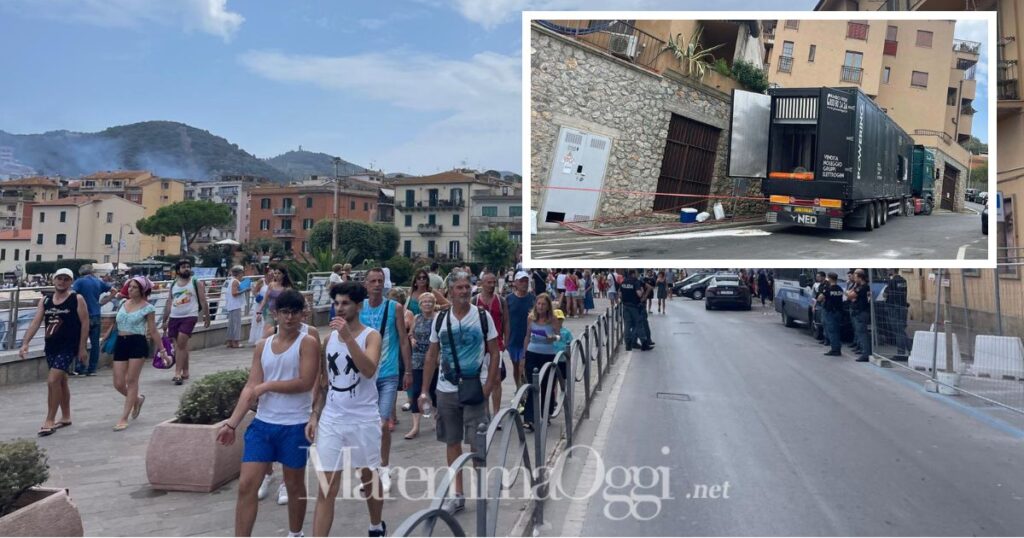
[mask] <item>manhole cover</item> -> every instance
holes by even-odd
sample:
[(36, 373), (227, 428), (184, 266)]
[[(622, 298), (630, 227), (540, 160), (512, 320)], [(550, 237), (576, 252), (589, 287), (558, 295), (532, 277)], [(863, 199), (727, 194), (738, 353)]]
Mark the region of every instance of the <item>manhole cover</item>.
[(687, 394), (679, 393), (674, 393), (658, 392), (656, 397), (659, 399), (679, 401), (691, 401), (691, 397)]

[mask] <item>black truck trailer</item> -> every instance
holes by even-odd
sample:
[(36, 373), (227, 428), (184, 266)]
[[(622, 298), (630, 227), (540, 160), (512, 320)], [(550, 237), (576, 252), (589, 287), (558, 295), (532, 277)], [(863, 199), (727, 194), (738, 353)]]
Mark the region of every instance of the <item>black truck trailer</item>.
[(767, 222), (840, 230), (853, 227), (870, 230), (885, 224), (891, 215), (913, 216), (915, 207), (911, 175), (914, 141), (868, 96), (857, 88), (771, 88), (766, 95), (734, 90), (733, 129), (731, 133), (729, 171), (733, 177), (759, 177), (762, 182), (762, 191), (768, 200)]

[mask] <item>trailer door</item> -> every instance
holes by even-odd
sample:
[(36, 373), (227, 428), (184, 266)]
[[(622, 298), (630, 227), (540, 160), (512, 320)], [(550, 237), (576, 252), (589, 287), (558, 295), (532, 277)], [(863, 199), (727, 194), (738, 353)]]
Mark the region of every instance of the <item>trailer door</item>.
[[(863, 141), (863, 123), (856, 124), (853, 117), (856, 110), (856, 93), (830, 88), (822, 88), (819, 103), (817, 163), (820, 163), (815, 178), (825, 181), (843, 181), (847, 179), (847, 172), (859, 173), (857, 162), (859, 155), (857, 151), (859, 146), (851, 143), (859, 139)], [(857, 127), (851, 130), (851, 126)], [(852, 131), (854, 136), (850, 137)]]
[(742, 90), (733, 89), (729, 149), (728, 176), (746, 178), (766, 178), (768, 164), (771, 96)]

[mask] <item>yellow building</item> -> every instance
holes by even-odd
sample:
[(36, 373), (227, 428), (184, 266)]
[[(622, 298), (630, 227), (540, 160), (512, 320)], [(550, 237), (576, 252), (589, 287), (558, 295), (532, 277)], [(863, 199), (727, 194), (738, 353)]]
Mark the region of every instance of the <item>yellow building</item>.
[(997, 244), (1001, 261), (1005, 262), (1016, 278), (1020, 278), (1020, 267), (1010, 264), (1024, 262), (1024, 251), (1020, 250), (1024, 243), (1020, 225), (1015, 222), (1015, 214), (1024, 203), (1024, 154), (1021, 150), (1024, 145), (1024, 104), (1019, 77), (1019, 63), (1024, 54), (1024, 43), (1020, 41), (1024, 27), (1024, 9), (1018, 2), (1002, 1), (999, 6), (998, 62), (997, 67), (998, 89), (997, 150), (998, 154), (997, 171), (997, 190), (1003, 194), (1005, 220), (997, 225)]
[(963, 209), (970, 154), (962, 145), (970, 140), (976, 93), (975, 67), (980, 57), (980, 43), (954, 39), (955, 21), (929, 20), (861, 20), (839, 21), (786, 20), (777, 22), (769, 58), (769, 82), (784, 87), (856, 87), (871, 97), (919, 144), (934, 150), (937, 170), (941, 176), (935, 187), (944, 208), (956, 211)]
[[(145, 207), (145, 217), (152, 217), (159, 208), (178, 202), (184, 201), (186, 185), (184, 181), (156, 177), (148, 171), (136, 170), (121, 170), (94, 173), (81, 179), (77, 186), (77, 193), (85, 196), (99, 194), (114, 194)], [(180, 236), (142, 236), (140, 243), (140, 254), (143, 259), (155, 255), (173, 256), (180, 254)]]
[(60, 186), (56, 180), (43, 177), (28, 177), (20, 179), (0, 182), (0, 230), (16, 230), (27, 229), (31, 227), (30, 221), (33, 203), (56, 200), (59, 196)]
[(135, 230), (135, 222), (143, 217), (144, 209), (141, 205), (111, 194), (104, 194), (89, 197), (77, 196), (38, 203), (33, 206), (31, 235), (28, 256), (31, 261), (50, 261), (68, 258), (93, 259), (102, 263), (117, 262), (120, 249), (120, 262), (135, 261), (147, 257), (140, 255), (139, 239), (144, 237)]

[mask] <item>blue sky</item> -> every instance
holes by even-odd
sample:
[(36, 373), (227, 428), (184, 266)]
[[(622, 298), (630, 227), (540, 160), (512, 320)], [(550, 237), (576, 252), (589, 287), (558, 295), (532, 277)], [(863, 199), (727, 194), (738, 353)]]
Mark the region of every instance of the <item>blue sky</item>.
[[(485, 0), (334, 1), (140, 0), (0, 0), (0, 34), (6, 44), (18, 44), (0, 56), (0, 129), (19, 134), (62, 129), (88, 132), (144, 120), (177, 120), (215, 133), (262, 158), (299, 148), (334, 154), (361, 165), (422, 175), (462, 165), (516, 171), (521, 169), (521, 37), (519, 11), (530, 9), (810, 9), (815, 0), (720, 0), (713, 5), (703, 0)], [(974, 133), (985, 133), (985, 113), (975, 116)], [(983, 110), (986, 105), (980, 97), (975, 106)]]

